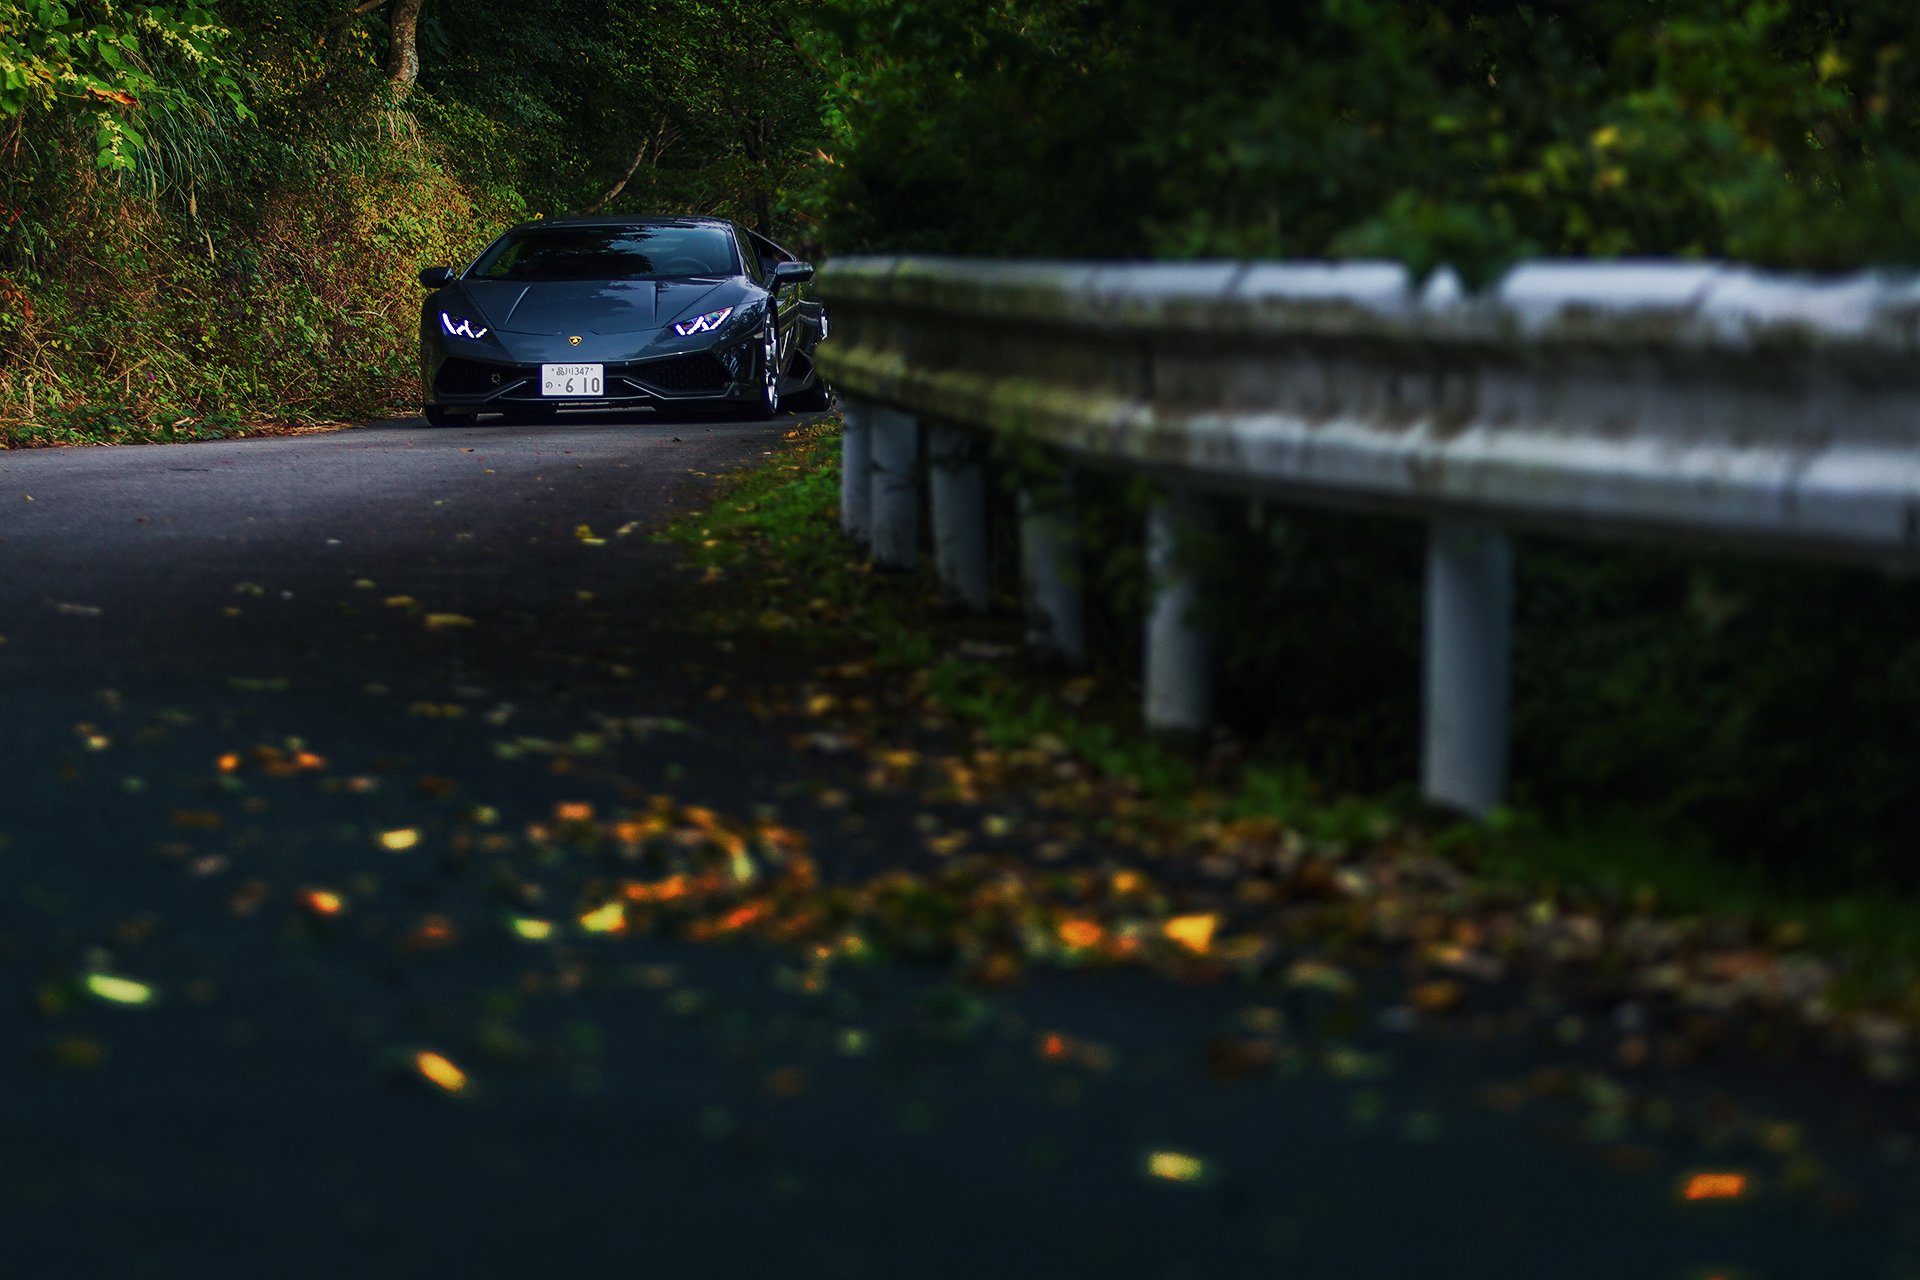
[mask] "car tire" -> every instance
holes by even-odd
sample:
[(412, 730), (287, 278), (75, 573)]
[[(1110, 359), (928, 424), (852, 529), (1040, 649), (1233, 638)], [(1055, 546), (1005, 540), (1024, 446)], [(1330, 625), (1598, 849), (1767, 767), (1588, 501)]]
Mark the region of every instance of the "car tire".
[(816, 373), (812, 383), (799, 392), (783, 398), (783, 407), (800, 412), (819, 412), (829, 410), (833, 404), (833, 394), (830, 384)]
[(775, 319), (770, 314), (764, 334), (760, 365), (761, 375), (761, 397), (745, 409), (745, 416), (751, 420), (769, 420), (779, 415), (782, 407), (778, 385), (779, 373), (777, 362), (777, 331)]
[(443, 406), (425, 403), (422, 408), (422, 415), (430, 427), (444, 427), (471, 422), (471, 415), (454, 413)]

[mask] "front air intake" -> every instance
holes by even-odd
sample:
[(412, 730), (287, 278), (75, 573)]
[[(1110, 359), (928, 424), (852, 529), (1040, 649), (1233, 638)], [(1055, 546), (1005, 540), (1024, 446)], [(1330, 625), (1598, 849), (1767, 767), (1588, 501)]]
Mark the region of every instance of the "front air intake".
[(500, 390), (518, 381), (521, 375), (513, 369), (455, 357), (444, 360), (435, 377), (435, 389), (440, 394), (461, 396), (486, 394)]
[(639, 383), (657, 390), (670, 393), (717, 392), (724, 390), (732, 379), (725, 368), (712, 355), (701, 353), (635, 364), (621, 369), (623, 375)]

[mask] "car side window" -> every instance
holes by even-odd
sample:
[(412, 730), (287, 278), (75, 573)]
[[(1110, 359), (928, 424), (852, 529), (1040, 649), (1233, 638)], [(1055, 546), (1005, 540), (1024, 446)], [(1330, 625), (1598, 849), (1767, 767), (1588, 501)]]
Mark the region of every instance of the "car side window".
[(745, 238), (753, 246), (768, 272), (780, 263), (793, 260), (791, 256), (771, 241), (749, 230)]
[(764, 269), (751, 235), (743, 235), (737, 238), (746, 274), (754, 280), (761, 280), (764, 276)]

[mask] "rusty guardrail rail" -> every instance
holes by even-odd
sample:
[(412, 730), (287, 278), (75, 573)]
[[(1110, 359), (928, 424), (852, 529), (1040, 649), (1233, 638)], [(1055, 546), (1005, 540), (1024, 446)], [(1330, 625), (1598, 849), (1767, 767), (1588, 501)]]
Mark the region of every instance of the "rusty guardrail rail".
[[(1521, 265), (1480, 295), (1443, 270), (1419, 287), (1398, 263), (1221, 263), (1123, 265), (868, 257), (835, 261), (819, 277), (835, 326), (818, 359), (844, 400), (843, 523), (883, 567), (909, 567), (918, 555), (918, 454), (926, 430), (935, 560), (947, 589), (976, 609), (988, 602), (981, 433), (1018, 433), (1053, 450), (1063, 466), (1133, 469), (1160, 482), (1144, 531), (1155, 585), (1146, 645), (1145, 718), (1154, 728), (1199, 729), (1209, 720), (1208, 640), (1189, 619), (1196, 584), (1175, 553), (1182, 527), (1205, 525), (1213, 493), (1349, 506), (1429, 520), (1421, 782), (1432, 800), (1479, 814), (1499, 803), (1506, 780), (1513, 569), (1509, 527), (1743, 547), (1762, 553), (1830, 557), (1908, 572), (1920, 566), (1920, 279), (1905, 276), (1795, 277), (1718, 263), (1550, 262)], [(1059, 512), (1023, 498), (1020, 531), (1029, 641), (1073, 661), (1085, 657), (1077, 557)]]

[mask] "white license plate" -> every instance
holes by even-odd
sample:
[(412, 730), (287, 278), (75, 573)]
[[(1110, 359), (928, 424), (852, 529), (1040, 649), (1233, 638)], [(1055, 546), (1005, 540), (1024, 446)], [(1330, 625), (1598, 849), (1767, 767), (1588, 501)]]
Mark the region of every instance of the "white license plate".
[(542, 364), (541, 369), (541, 388), (543, 396), (599, 397), (605, 394), (603, 364)]

